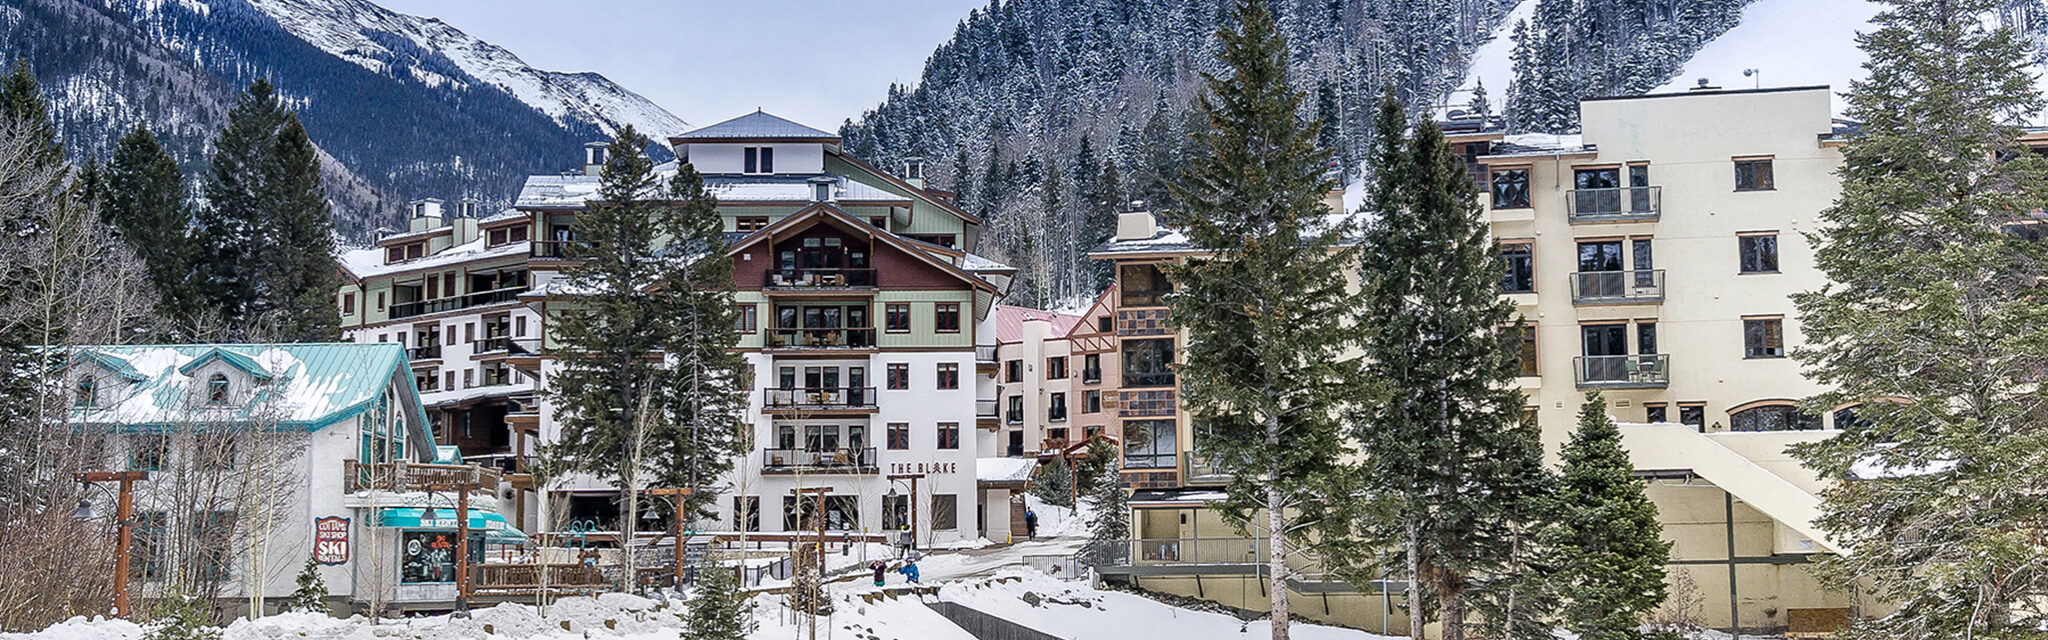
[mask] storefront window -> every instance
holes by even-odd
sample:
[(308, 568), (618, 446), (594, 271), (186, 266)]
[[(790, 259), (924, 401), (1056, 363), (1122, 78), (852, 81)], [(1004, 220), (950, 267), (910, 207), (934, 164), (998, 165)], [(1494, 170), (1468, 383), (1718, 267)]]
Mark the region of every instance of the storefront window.
[[(401, 536), (401, 582), (405, 584), (440, 583), (451, 583), (456, 581), (456, 570), (457, 532), (452, 530), (426, 530), (422, 531), (404, 531)], [(484, 535), (480, 532), (472, 532), (468, 547), (470, 564), (481, 564), (484, 559)]]

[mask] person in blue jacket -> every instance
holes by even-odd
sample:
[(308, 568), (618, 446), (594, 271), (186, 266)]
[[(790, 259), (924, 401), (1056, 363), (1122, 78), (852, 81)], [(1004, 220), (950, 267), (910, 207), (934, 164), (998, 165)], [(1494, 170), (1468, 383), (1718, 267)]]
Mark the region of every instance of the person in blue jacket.
[(916, 560), (913, 558), (907, 560), (903, 566), (897, 569), (897, 572), (906, 576), (908, 582), (912, 584), (916, 584), (920, 583), (919, 576), (919, 570), (916, 564)]

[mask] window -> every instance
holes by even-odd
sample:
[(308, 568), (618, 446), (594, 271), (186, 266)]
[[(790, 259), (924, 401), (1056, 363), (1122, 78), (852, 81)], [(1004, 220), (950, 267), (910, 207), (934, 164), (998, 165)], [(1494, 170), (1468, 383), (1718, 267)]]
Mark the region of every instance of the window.
[(1692, 427), (1697, 431), (1703, 431), (1705, 423), (1704, 418), (1704, 404), (1680, 404), (1679, 409), (1679, 422)]
[(905, 363), (887, 363), (886, 368), (886, 384), (888, 390), (907, 390), (909, 386), (909, 365)]
[(136, 436), (131, 442), (128, 464), (129, 470), (154, 471), (161, 471), (168, 454), (168, 440), (162, 436)]
[(957, 390), (959, 386), (959, 365), (955, 363), (937, 363), (937, 389), (944, 390)]
[(1050, 393), (1048, 400), (1048, 420), (1053, 421), (1065, 421), (1067, 417), (1066, 394), (1063, 392)]
[(1174, 360), (1173, 338), (1163, 339), (1129, 340), (1122, 341), (1123, 382), (1128, 387), (1161, 387), (1174, 385), (1175, 379), (1171, 366)]
[(1846, 429), (1854, 427), (1867, 427), (1873, 423), (1868, 419), (1860, 416), (1859, 412), (1862, 405), (1853, 405), (1835, 410), (1832, 416), (1834, 429)]
[(1495, 170), (1491, 175), (1493, 208), (1501, 209), (1530, 208), (1528, 169), (1524, 168)]
[(1743, 319), (1745, 354), (1745, 358), (1781, 358), (1785, 356), (1782, 332), (1782, 318), (1774, 317), (1748, 318)]
[(1139, 420), (1125, 422), (1123, 430), (1124, 440), (1124, 467), (1133, 469), (1146, 468), (1176, 468), (1176, 423), (1172, 420)]
[(1006, 422), (1012, 424), (1021, 424), (1023, 420), (1023, 397), (1020, 395), (1012, 395), (1007, 398), (1007, 410), (1005, 414)]
[(1820, 416), (1799, 409), (1793, 404), (1771, 404), (1740, 410), (1730, 414), (1730, 430), (1740, 432), (1788, 431), (1797, 430), (1815, 430), (1822, 429)]
[[(739, 333), (749, 334), (754, 333), (758, 330), (757, 305), (741, 305), (736, 316), (735, 330)], [(523, 336), (523, 316), (521, 322), (521, 332)]]
[(934, 494), (931, 499), (932, 514), (931, 519), (933, 530), (953, 530), (958, 528), (958, 496), (954, 494)]
[(1538, 364), (1537, 337), (1537, 331), (1534, 325), (1523, 324), (1516, 327), (1511, 327), (1510, 331), (1515, 332), (1520, 363), (1519, 376), (1539, 376)]
[(774, 147), (747, 147), (743, 149), (744, 163), (743, 172), (749, 174), (764, 174), (773, 173)]
[(131, 547), (131, 577), (147, 581), (163, 580), (168, 563), (163, 553), (168, 544), (168, 515), (161, 511), (135, 513), (136, 522), (133, 527)]
[(909, 496), (904, 494), (884, 494), (882, 504), (882, 530), (899, 531), (909, 528)]
[(1774, 231), (1742, 235), (1738, 237), (1740, 257), (1740, 273), (1776, 273), (1779, 269), (1777, 235)]
[(1101, 391), (1097, 390), (1089, 390), (1084, 392), (1084, 413), (1100, 413), (1102, 409), (1101, 398)]
[(910, 429), (908, 423), (900, 422), (887, 423), (886, 430), (886, 447), (891, 450), (906, 450), (910, 448)]
[(1100, 354), (1085, 354), (1084, 358), (1082, 374), (1083, 383), (1088, 383), (1099, 382), (1101, 379), (1101, 371)]
[(376, 298), (376, 309), (380, 312), (385, 311), (386, 307), (386, 292), (378, 292)]
[(901, 333), (910, 331), (910, 305), (906, 303), (886, 303), (885, 308), (885, 330), (890, 333)]
[(1164, 305), (1164, 296), (1171, 292), (1172, 288), (1164, 273), (1157, 264), (1124, 264), (1119, 267), (1121, 307), (1143, 307)]
[(1653, 355), (1658, 353), (1657, 340), (1657, 324), (1652, 321), (1639, 321), (1635, 324), (1638, 340), (1637, 353), (1641, 355)]
[(760, 531), (760, 496), (733, 496), (732, 501), (735, 525), (738, 530), (753, 532)]
[[(527, 320), (525, 316), (517, 316), (515, 319), (515, 335), (518, 337), (525, 337), (527, 333)], [(749, 306), (744, 309), (748, 317), (748, 327), (747, 331), (752, 332), (754, 325), (753, 317), (755, 307)]]
[(1114, 319), (1110, 316), (1105, 315), (1097, 318), (1096, 321), (1097, 331), (1100, 333), (1110, 333), (1114, 331)]
[(1647, 403), (1644, 405), (1646, 422), (1655, 423), (1668, 422), (1667, 405), (1660, 403)]
[(342, 294), (341, 301), (341, 305), (342, 315), (354, 315), (355, 311), (355, 294), (351, 292)]
[(1534, 291), (1533, 245), (1527, 242), (1501, 244), (1499, 256), (1505, 270), (1502, 277), (1501, 288), (1502, 293), (1526, 293)]
[(209, 377), (207, 385), (207, 404), (217, 406), (230, 404), (230, 389), (227, 377), (223, 374), (215, 373)]
[(939, 422), (937, 426), (937, 448), (943, 450), (956, 450), (960, 448), (960, 428), (958, 422)]
[[(457, 547), (456, 532), (449, 530), (433, 531), (405, 531), (401, 533), (401, 583), (407, 584), (456, 582), (456, 555)], [(469, 562), (473, 564), (483, 564), (483, 532), (475, 532), (470, 535)]]
[(768, 216), (738, 216), (736, 219), (736, 230), (742, 232), (750, 232), (757, 231), (768, 226), (769, 220)]
[(1046, 379), (1051, 380), (1067, 379), (1067, 357), (1062, 356), (1060, 357), (1048, 357), (1046, 365)]
[(956, 333), (961, 330), (960, 325), (961, 319), (959, 303), (935, 303), (934, 330), (943, 333)]
[(74, 405), (80, 407), (91, 407), (97, 404), (96, 383), (90, 376), (80, 376), (75, 389)]
[(1022, 360), (1008, 360), (1004, 362), (1005, 370), (1005, 382), (1010, 383), (1022, 382)]
[(1772, 158), (1749, 158), (1734, 160), (1735, 176), (1735, 191), (1771, 190), (1775, 188), (1774, 181), (1773, 162)]

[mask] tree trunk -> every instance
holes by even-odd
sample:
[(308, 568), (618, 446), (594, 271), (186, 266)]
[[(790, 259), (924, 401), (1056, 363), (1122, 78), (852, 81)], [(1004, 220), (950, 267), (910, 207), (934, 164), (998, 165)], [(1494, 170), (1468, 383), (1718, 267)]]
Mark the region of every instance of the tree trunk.
[(1419, 590), (1419, 572), (1420, 568), (1419, 547), (1419, 525), (1411, 514), (1405, 525), (1406, 533), (1406, 548), (1408, 576), (1406, 591), (1411, 640), (1423, 640), (1423, 608)]
[(1442, 576), (1437, 590), (1441, 598), (1441, 609), (1443, 616), (1442, 640), (1464, 640), (1465, 599), (1461, 589), (1455, 589), (1451, 584), (1457, 579), (1450, 571), (1440, 571)]
[(1271, 640), (1288, 640), (1290, 636), (1288, 602), (1286, 590), (1286, 561), (1288, 544), (1285, 532), (1284, 501), (1280, 488), (1270, 483), (1266, 488), (1269, 534), (1268, 580), (1271, 611)]

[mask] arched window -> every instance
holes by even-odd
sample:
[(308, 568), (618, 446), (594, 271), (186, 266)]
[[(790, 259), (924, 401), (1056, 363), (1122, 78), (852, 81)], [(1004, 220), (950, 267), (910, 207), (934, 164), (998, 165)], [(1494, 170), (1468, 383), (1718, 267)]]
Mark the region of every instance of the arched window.
[(1800, 410), (1796, 405), (1785, 403), (1755, 406), (1730, 413), (1730, 430), (1740, 432), (1755, 432), (1809, 430), (1817, 430), (1823, 428), (1820, 416)]
[(97, 398), (96, 383), (91, 377), (81, 377), (78, 381), (76, 388), (75, 405), (82, 407), (95, 406)]
[(230, 403), (230, 394), (229, 381), (224, 374), (216, 373), (209, 377), (207, 385), (207, 402), (211, 405), (225, 405)]
[(1832, 425), (1834, 429), (1844, 429), (1854, 426), (1867, 426), (1870, 421), (1859, 416), (1863, 404), (1853, 404), (1835, 410), (1832, 415)]

